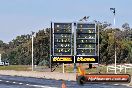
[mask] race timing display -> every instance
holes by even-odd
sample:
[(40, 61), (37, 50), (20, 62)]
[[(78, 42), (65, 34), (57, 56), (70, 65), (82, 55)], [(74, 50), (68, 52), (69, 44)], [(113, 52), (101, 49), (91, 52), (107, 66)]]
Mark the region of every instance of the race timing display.
[(51, 25), (51, 57), (51, 62), (54, 63), (98, 63), (97, 49), (97, 41), (96, 43), (97, 38), (96, 25), (95, 23), (73, 22), (65, 23), (67, 22), (62, 23), (56, 22), (52, 22)]

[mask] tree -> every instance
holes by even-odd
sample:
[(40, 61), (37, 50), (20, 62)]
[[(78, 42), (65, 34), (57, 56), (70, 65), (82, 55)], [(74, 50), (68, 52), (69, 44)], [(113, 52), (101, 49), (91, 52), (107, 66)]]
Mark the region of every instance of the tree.
[(130, 27), (128, 23), (124, 23), (122, 26), (122, 28), (127, 29), (125, 30), (130, 30)]

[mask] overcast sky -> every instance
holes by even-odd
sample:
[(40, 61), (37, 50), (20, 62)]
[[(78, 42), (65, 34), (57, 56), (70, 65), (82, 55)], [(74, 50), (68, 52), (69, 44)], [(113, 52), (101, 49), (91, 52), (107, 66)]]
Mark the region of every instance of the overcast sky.
[(131, 12), (132, 6), (132, 0), (0, 0), (0, 40), (2, 40), (7, 43), (17, 36), (23, 34), (28, 34), (32, 32), (30, 31), (34, 31), (36, 32), (41, 29), (45, 28), (50, 27), (50, 23), (51, 21), (62, 22), (70, 22), (77, 21), (83, 17), (86, 16), (90, 16), (89, 22), (90, 21), (96, 20), (101, 21), (105, 21), (109, 22), (113, 24), (113, 15), (109, 8), (113, 7), (116, 8), (116, 25), (117, 27), (121, 27), (123, 23), (127, 22), (128, 23), (130, 24), (130, 27), (132, 27), (132, 10)]

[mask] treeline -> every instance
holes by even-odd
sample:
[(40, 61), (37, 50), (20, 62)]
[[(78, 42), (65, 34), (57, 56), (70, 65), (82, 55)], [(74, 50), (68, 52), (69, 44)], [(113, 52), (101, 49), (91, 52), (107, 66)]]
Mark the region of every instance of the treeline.
[(126, 28), (128, 29), (121, 28), (123, 29), (115, 28), (103, 28), (105, 29), (100, 29), (100, 63), (110, 64), (114, 63), (115, 59), (115, 50), (116, 48), (117, 59), (117, 63), (132, 63), (132, 29)]
[[(3, 43), (0, 43), (0, 49), (1, 49), (0, 51), (4, 51), (0, 53), (2, 53), (2, 61), (9, 61), (10, 64), (15, 65), (19, 64), (20, 65), (31, 65), (32, 61), (31, 59), (32, 57), (31, 58), (32, 50), (32, 35), (30, 34), (25, 35), (17, 36), (15, 40), (14, 38), (13, 40), (8, 43), (10, 44), (6, 44), (1, 41)], [(50, 35), (50, 29), (46, 28), (48, 29), (39, 30), (41, 31), (37, 32), (35, 37), (34, 38), (34, 64), (37, 65), (48, 65), (49, 63), (49, 55), (50, 51), (49, 51)]]
[[(117, 63), (128, 63), (132, 62), (132, 29), (130, 28), (128, 23), (123, 24), (121, 29), (117, 28), (110, 28), (111, 24), (110, 24), (106, 22), (100, 23), (102, 22), (96, 22), (97, 24), (97, 29), (99, 26), (100, 34), (100, 41), (99, 39), (100, 45), (100, 63), (107, 64), (115, 63), (114, 62), (114, 54), (115, 48), (116, 46), (117, 54)], [(10, 64), (15, 65), (31, 65), (32, 61), (31, 62), (32, 44), (31, 37), (33, 36), (30, 34), (26, 34), (28, 35), (24, 35), (18, 36), (7, 44), (0, 40), (0, 52), (2, 55), (2, 60), (5, 61), (9, 61)], [(41, 31), (37, 32), (35, 37), (34, 38), (34, 64), (37, 65), (49, 65), (50, 59), (50, 28), (46, 28), (48, 29), (39, 30)]]

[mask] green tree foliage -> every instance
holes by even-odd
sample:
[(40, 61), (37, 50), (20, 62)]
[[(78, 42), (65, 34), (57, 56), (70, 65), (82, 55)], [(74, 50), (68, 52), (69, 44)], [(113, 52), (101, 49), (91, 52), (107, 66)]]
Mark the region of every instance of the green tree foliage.
[(114, 53), (116, 48), (117, 54), (117, 63), (128, 63), (132, 62), (132, 58), (131, 60), (132, 57), (131, 52), (132, 54), (131, 50), (132, 52), (132, 41), (127, 38), (129, 37), (128, 32), (129, 34), (131, 30), (127, 30), (127, 33), (126, 30), (123, 30), (123, 31), (119, 29), (115, 28), (107, 28), (105, 29), (101, 29), (100, 36), (100, 63), (102, 63), (109, 64), (114, 63)]
[(124, 23), (122, 26), (122, 28), (129, 30), (130, 30), (130, 27), (128, 23)]
[[(31, 65), (31, 56), (32, 48), (31, 50), (32, 46), (31, 36), (31, 35), (29, 34), (25, 35), (17, 36), (15, 40), (14, 38), (11, 42), (8, 42), (10, 43), (6, 45), (9, 46), (9, 47), (10, 48), (3, 50), (8, 52), (3, 52), (2, 57), (3, 58), (5, 59), (3, 60), (7, 60), (11, 63), (10, 64), (28, 65)], [(49, 47), (50, 39), (49, 41), (50, 37), (50, 29), (46, 28), (48, 29), (43, 30), (45, 29), (38, 31), (40, 32), (37, 32), (35, 37), (34, 38), (34, 63), (35, 65), (44, 64), (49, 65), (49, 55), (50, 57), (49, 53), (50, 55)], [(2, 48), (4, 48), (3, 45), (4, 45), (2, 41), (0, 41), (0, 46), (1, 44)]]
[(36, 65), (43, 64), (42, 62), (45, 62), (43, 61), (47, 62), (46, 65), (49, 65), (48, 61), (49, 63), (50, 59), (49, 58), (50, 54), (49, 56), (50, 52), (50, 29), (45, 29), (47, 30), (40, 30), (37, 34), (36, 32), (36, 36), (34, 40), (34, 51), (35, 63)]

